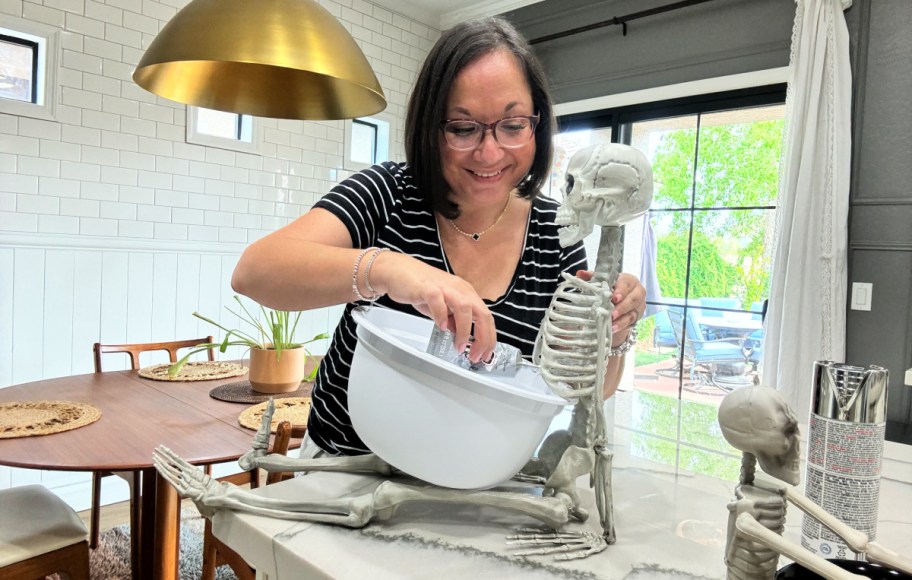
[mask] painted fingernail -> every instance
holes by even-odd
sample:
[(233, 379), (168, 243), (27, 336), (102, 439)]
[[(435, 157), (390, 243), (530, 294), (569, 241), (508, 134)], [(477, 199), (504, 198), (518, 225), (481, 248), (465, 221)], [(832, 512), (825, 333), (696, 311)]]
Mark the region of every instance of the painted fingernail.
[(620, 327), (618, 327), (620, 326), (616, 324), (612, 326), (612, 332), (618, 332)]

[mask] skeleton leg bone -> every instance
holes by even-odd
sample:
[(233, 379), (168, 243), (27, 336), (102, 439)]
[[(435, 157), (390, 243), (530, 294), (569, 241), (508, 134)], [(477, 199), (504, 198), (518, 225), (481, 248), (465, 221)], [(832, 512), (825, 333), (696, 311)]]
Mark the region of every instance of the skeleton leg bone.
[(608, 544), (614, 544), (616, 540), (613, 512), (612, 467), (613, 453), (603, 445), (596, 445), (595, 450), (595, 457), (594, 476), (592, 480), (596, 502), (597, 510), (599, 512), (604, 541)]
[(389, 519), (400, 505), (411, 502), (425, 502), (496, 507), (531, 517), (552, 528), (561, 528), (571, 519), (572, 499), (559, 492), (552, 497), (537, 497), (523, 493), (500, 491), (472, 491), (454, 490), (431, 487), (423, 488), (404, 485), (389, 481), (382, 482), (373, 493), (349, 498), (307, 501), (268, 498), (213, 479), (166, 448), (161, 446), (155, 450), (153, 455), (155, 466), (159, 473), (173, 485), (181, 496), (193, 500), (203, 515), (210, 516), (218, 509), (229, 509), (284, 519), (319, 522), (354, 527), (362, 527), (372, 521)]

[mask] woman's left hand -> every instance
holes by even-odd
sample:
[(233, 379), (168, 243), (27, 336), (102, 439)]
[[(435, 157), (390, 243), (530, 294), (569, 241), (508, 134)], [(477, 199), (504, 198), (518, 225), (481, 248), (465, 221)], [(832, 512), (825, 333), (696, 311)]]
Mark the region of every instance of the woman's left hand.
[(616, 348), (626, 340), (628, 332), (645, 313), (646, 309), (646, 289), (635, 276), (625, 273), (620, 273), (612, 297), (612, 302), (616, 305), (612, 315), (613, 324), (612, 329), (613, 334), (612, 347)]
[[(627, 273), (620, 273), (612, 295), (611, 300), (615, 307), (612, 313), (612, 348), (616, 348), (624, 342), (627, 338), (629, 331), (645, 312), (646, 308), (646, 290), (637, 277)], [(576, 275), (583, 280), (591, 280), (593, 272), (580, 270)]]

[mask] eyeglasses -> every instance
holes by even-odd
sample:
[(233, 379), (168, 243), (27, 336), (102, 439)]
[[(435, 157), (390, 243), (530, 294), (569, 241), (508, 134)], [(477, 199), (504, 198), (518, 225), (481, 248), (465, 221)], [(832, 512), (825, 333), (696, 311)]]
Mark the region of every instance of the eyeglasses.
[(518, 148), (527, 143), (532, 137), (539, 119), (539, 114), (529, 116), (519, 116), (503, 118), (493, 123), (481, 123), (477, 121), (468, 119), (446, 120), (441, 123), (441, 128), (448, 146), (456, 150), (469, 150), (477, 148), (482, 142), (486, 131), (490, 128), (497, 143), (506, 148)]

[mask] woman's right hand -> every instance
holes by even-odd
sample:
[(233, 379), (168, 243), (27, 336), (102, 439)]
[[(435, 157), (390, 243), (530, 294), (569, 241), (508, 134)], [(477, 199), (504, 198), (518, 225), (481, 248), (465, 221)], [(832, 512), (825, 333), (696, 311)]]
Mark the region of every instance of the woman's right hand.
[(455, 346), (460, 352), (470, 347), (469, 359), (473, 362), (491, 359), (496, 341), (496, 330), (493, 316), (487, 306), (472, 286), (465, 280), (406, 255), (394, 252), (384, 252), (377, 256), (370, 273), (372, 287), (396, 302), (410, 305), (418, 311), (432, 319), (439, 328), (453, 332), (455, 336)]
[[(235, 290), (266, 306), (284, 310), (303, 310), (347, 302), (355, 299), (351, 287), (352, 268), (360, 249), (354, 248), (349, 232), (339, 219), (326, 210), (315, 208), (283, 228), (257, 241), (245, 250), (235, 270), (231, 285)], [(472, 286), (464, 280), (407, 255), (391, 251), (378, 254), (370, 267), (370, 284), (375, 291), (389, 295), (393, 301), (410, 305), (433, 320), (437, 326), (455, 333), (456, 347), (462, 350), (471, 343), (470, 361), (489, 360), (497, 340), (493, 316)], [(365, 271), (371, 256), (365, 256), (361, 266)], [(366, 273), (358, 275), (362, 284)]]

